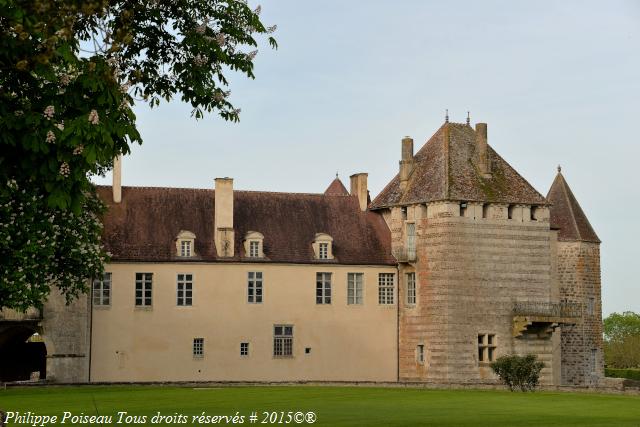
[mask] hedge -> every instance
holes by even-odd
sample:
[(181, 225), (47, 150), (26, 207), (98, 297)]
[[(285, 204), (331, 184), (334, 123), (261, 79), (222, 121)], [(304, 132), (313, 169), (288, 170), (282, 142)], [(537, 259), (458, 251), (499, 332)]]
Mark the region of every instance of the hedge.
[(605, 377), (624, 378), (629, 379), (636, 380), (640, 381), (640, 369), (625, 369), (605, 368)]

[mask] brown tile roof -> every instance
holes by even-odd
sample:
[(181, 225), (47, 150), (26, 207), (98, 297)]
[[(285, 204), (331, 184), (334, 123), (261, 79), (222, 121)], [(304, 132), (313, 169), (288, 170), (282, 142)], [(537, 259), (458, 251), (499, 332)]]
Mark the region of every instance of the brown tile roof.
[(331, 183), (327, 189), (325, 190), (324, 195), (335, 195), (348, 196), (349, 194), (348, 190), (346, 188), (338, 177), (336, 177)]
[[(414, 156), (414, 168), (405, 191), (401, 192), (399, 175), (395, 176), (372, 203), (371, 208), (376, 209), (392, 206), (446, 200), (477, 201), (503, 203), (546, 204), (545, 198), (538, 192), (503, 159), (492, 148), (488, 146), (488, 156), (491, 161), (492, 169), (492, 178), (484, 178), (478, 171), (475, 132), (469, 125), (456, 123), (445, 123), (438, 130)], [(444, 138), (448, 130), (449, 135), (448, 142)]]
[(559, 171), (548, 193), (547, 198), (552, 205), (550, 209), (550, 217), (551, 227), (559, 229), (558, 236), (558, 240), (567, 241), (578, 241), (595, 242), (600, 243), (600, 241), (559, 169)]
[[(264, 235), (264, 262), (393, 265), (397, 262), (391, 255), (390, 233), (381, 215), (371, 211), (361, 212), (357, 197), (311, 194), (234, 191), (235, 257), (223, 261), (250, 261), (244, 258), (243, 238), (248, 231), (258, 231)], [(182, 229), (196, 234), (195, 247), (196, 257), (189, 260), (218, 261), (213, 240), (214, 230), (214, 190), (172, 188), (122, 187), (122, 202), (114, 205), (110, 186), (98, 186), (98, 193), (108, 207), (104, 220), (103, 242), (115, 261), (147, 261), (164, 262), (182, 260), (175, 256), (175, 238)], [(320, 232), (332, 235), (335, 261), (319, 261), (314, 259), (312, 244), (315, 234)]]

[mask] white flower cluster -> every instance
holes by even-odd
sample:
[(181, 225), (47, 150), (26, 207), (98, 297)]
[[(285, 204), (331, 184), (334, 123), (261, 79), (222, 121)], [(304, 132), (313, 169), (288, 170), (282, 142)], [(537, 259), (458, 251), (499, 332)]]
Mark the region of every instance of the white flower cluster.
[(207, 62), (206, 58), (199, 54), (194, 57), (193, 61), (196, 66), (202, 66), (206, 64)]
[(68, 177), (70, 173), (70, 167), (68, 163), (67, 162), (63, 162), (60, 167), (59, 170), (59, 174), (64, 177)]
[(92, 109), (88, 117), (88, 120), (91, 124), (95, 125), (99, 124), (99, 117), (98, 112), (94, 109)]
[(46, 107), (43, 116), (49, 120), (53, 117), (55, 113), (55, 109), (53, 105), (50, 105)]
[(50, 144), (51, 144), (55, 143), (56, 139), (56, 137), (53, 131), (49, 130), (47, 133), (46, 138), (46, 142)]
[(84, 146), (82, 145), (78, 145), (80, 146), (75, 147), (73, 151), (73, 155), (78, 155), (82, 154), (83, 150), (84, 150)]

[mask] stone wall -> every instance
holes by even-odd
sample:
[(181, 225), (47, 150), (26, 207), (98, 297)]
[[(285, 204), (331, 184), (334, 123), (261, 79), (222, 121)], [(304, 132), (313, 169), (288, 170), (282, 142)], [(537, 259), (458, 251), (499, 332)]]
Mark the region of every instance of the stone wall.
[[(531, 221), (526, 207), (515, 208), (513, 219), (508, 219), (506, 206), (494, 205), (489, 209), (488, 218), (482, 218), (482, 204), (470, 204), (461, 218), (459, 203), (445, 202), (421, 206), (409, 206), (404, 214), (401, 208), (393, 208), (390, 214), (385, 215), (391, 228), (393, 245), (398, 250), (404, 243), (405, 222), (415, 221), (417, 230), (417, 262), (402, 263), (400, 286), (399, 381), (418, 381), (429, 380), (457, 382), (478, 379), (489, 379), (493, 377), (489, 364), (478, 362), (478, 334), (495, 334), (496, 340), (495, 358), (507, 354), (536, 353), (545, 364), (541, 379), (544, 384), (554, 383), (553, 367), (558, 365), (554, 360), (552, 330), (529, 330), (517, 339), (513, 337), (513, 306), (516, 301), (524, 301), (548, 303), (553, 301), (554, 272), (551, 259), (553, 235), (549, 228), (548, 217), (545, 207), (538, 221)], [(406, 271), (416, 271), (418, 300), (414, 308), (406, 305)], [(416, 362), (416, 347), (419, 343), (425, 346), (425, 364)]]
[(90, 336), (90, 301), (88, 295), (84, 294), (67, 306), (66, 301), (57, 289), (53, 289), (43, 309), (43, 317), (41, 329), (47, 352), (47, 381), (68, 383), (77, 382), (89, 382)]
[(562, 384), (571, 385), (596, 385), (604, 375), (604, 368), (602, 334), (602, 318), (599, 244), (584, 242), (558, 242), (558, 276), (560, 287), (560, 299), (565, 301), (582, 305), (582, 321), (576, 325), (563, 327), (561, 331), (562, 375)]

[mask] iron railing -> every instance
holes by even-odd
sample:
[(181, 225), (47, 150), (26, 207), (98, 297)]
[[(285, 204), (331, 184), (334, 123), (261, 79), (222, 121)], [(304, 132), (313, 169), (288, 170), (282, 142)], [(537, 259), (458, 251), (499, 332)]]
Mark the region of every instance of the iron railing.
[(416, 260), (416, 248), (411, 248), (402, 247), (396, 249), (392, 251), (393, 256), (400, 262), (412, 262)]
[(17, 310), (5, 308), (0, 311), (0, 321), (37, 321), (42, 320), (42, 314), (41, 310), (32, 307), (23, 312)]
[(538, 302), (516, 302), (514, 304), (513, 311), (514, 315), (529, 316), (544, 316), (553, 317), (576, 318), (581, 317), (582, 306), (578, 303), (570, 303), (564, 302), (560, 303)]

